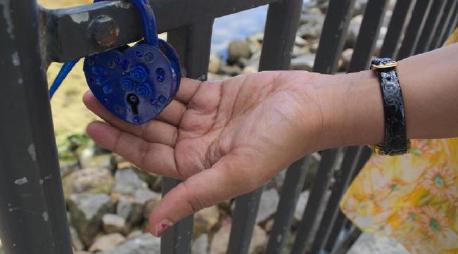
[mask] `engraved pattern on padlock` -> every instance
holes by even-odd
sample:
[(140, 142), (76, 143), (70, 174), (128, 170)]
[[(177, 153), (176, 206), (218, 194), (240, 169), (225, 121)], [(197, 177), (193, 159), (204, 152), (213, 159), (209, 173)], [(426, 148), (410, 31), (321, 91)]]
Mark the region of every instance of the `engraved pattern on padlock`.
[(134, 124), (141, 124), (153, 119), (172, 101), (179, 88), (181, 74), (179, 60), (173, 48), (166, 42), (159, 39), (157, 35), (155, 17), (153, 11), (146, 0), (130, 0), (140, 14), (144, 30), (144, 40), (131, 47), (125, 46), (105, 52), (86, 57), (83, 67), (88, 85), (96, 98), (111, 112), (119, 118)]

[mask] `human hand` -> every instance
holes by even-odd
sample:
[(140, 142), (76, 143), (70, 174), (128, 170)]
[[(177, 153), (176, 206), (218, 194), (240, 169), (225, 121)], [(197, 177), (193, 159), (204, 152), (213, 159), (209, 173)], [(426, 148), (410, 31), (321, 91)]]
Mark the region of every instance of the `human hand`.
[(87, 128), (88, 135), (97, 143), (103, 147), (121, 155), (141, 169), (168, 177), (184, 180), (166, 195), (149, 217), (150, 231), (157, 236), (170, 226), (186, 216), (201, 209), (256, 189), (266, 182), (282, 169), (304, 154), (323, 148), (324, 140), (322, 133), (325, 129), (319, 98), (312, 84), (322, 75), (302, 72), (264, 72), (235, 77), (221, 82), (201, 82), (184, 78), (177, 96), (157, 119), (140, 126), (135, 126), (118, 119), (104, 108), (89, 91), (83, 99), (87, 107), (107, 122), (93, 122)]

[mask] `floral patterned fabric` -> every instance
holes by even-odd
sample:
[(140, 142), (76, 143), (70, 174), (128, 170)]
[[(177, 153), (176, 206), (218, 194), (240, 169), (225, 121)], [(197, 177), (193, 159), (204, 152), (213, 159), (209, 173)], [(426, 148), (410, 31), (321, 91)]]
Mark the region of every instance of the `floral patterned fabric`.
[[(450, 139), (420, 140), (413, 140), (410, 153), (400, 156), (393, 157), (373, 155), (353, 182), (342, 199), (341, 208), (344, 213), (356, 225), (364, 231), (391, 237), (401, 243), (411, 254), (458, 254), (458, 138)], [(448, 42), (452, 43), (458, 41), (458, 28), (454, 34)]]

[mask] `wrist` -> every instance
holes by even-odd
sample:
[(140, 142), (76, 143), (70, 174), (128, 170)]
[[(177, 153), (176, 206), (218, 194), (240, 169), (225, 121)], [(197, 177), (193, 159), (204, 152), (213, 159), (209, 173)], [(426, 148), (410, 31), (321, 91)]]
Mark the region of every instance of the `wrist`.
[(378, 144), (383, 142), (384, 134), (384, 118), (383, 107), (379, 85), (376, 76), (370, 71), (363, 71), (355, 73), (334, 75), (318, 75), (313, 82), (314, 97), (319, 105), (322, 122), (321, 127), (320, 134), (319, 150), (343, 146), (353, 145)]

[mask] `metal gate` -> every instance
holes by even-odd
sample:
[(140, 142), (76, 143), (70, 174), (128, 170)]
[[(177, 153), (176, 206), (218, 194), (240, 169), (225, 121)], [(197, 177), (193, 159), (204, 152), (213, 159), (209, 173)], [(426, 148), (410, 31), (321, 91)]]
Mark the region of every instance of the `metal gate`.
[[(140, 23), (135, 11), (128, 3), (117, 0), (68, 9), (51, 10), (43, 9), (33, 0), (0, 0), (0, 96), (0, 114), (2, 118), (0, 126), (0, 235), (7, 253), (22, 254), (61, 254), (72, 253), (56, 150), (45, 72), (50, 62), (64, 62), (141, 39), (142, 33)], [(215, 18), (263, 5), (269, 5), (259, 70), (288, 69), (303, 0), (149, 0), (156, 12), (159, 32), (168, 32), (168, 39), (179, 52), (188, 77), (205, 80), (209, 61), (212, 26)], [(338, 203), (349, 183), (370, 155), (370, 150), (361, 146), (322, 151), (319, 167), (291, 253), (345, 253), (361, 233), (338, 211)], [(380, 55), (386, 57), (403, 58), (441, 46), (456, 24), (458, 16), (458, 0), (397, 0)], [(313, 71), (323, 73), (334, 73), (343, 47), (355, 0), (330, 0)], [(280, 253), (284, 247), (299, 193), (304, 183), (305, 171), (300, 169), (311, 159), (307, 156), (289, 166), (266, 252), (270, 254)], [(366, 69), (373, 54), (388, 0), (369, 0), (366, 9), (349, 69), (350, 72)], [(248, 252), (262, 189), (236, 199), (231, 235), (227, 253), (244, 254)], [(162, 237), (161, 253), (187, 254), (191, 249), (193, 218), (188, 217), (177, 224)], [(170, 190), (178, 183), (171, 179), (165, 179), (163, 190)], [(331, 196), (325, 200), (325, 193), (331, 189)], [(336, 168), (339, 173), (331, 183)], [(338, 235), (347, 231), (343, 238)], [(322, 217), (318, 211), (325, 210)], [(311, 229), (318, 225), (316, 232)]]

